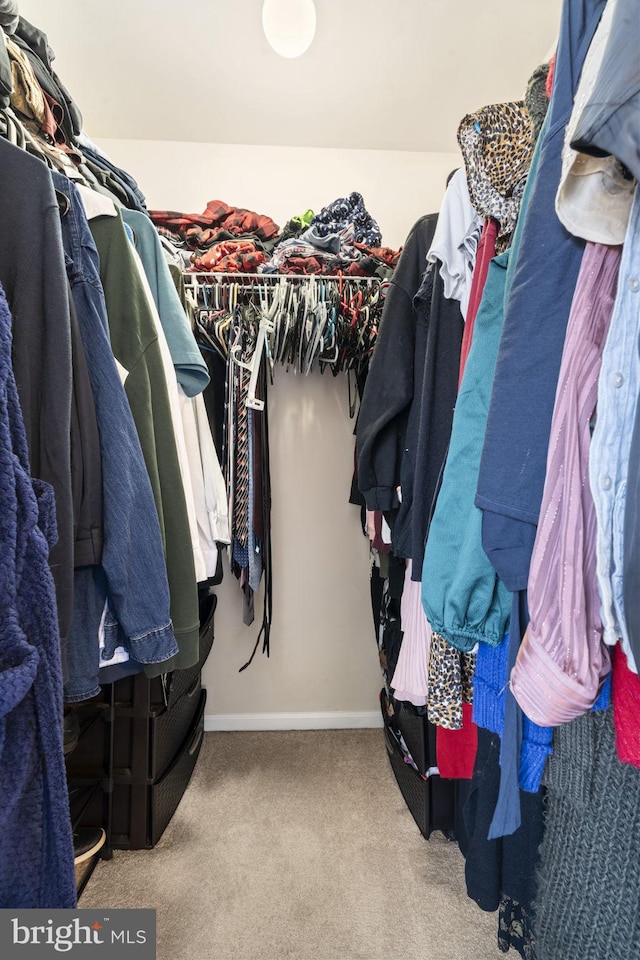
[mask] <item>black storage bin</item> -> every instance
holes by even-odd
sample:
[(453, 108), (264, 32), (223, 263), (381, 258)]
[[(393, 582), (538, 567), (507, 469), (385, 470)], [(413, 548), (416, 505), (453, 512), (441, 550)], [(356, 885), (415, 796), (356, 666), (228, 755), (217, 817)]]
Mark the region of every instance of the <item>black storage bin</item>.
[[(133, 704), (116, 702), (114, 725), (113, 762), (116, 776), (132, 776), (138, 779), (157, 779), (162, 775), (186, 737), (199, 707), (201, 689), (200, 674), (196, 673), (189, 690), (168, 709), (162, 704), (148, 702), (149, 681), (141, 674), (135, 678), (137, 686), (142, 688), (139, 696), (134, 696)], [(71, 777), (86, 777), (94, 768), (103, 769), (104, 733), (102, 725), (94, 724), (81, 739), (78, 746), (69, 759), (67, 769)]]
[(201, 685), (201, 669), (211, 650), (214, 637), (215, 594), (200, 594), (200, 638), (198, 662), (189, 668), (151, 679), (142, 672), (103, 687), (100, 696), (76, 707), (81, 723), (81, 735), (77, 746), (66, 762), (72, 818), (76, 825), (105, 827), (110, 848), (135, 849), (152, 847), (159, 839), (171, 818), (188, 783), (202, 743), (206, 694)]
[[(119, 849), (150, 849), (157, 843), (171, 819), (188, 785), (202, 745), (204, 730), (204, 713), (206, 701), (206, 690), (201, 690), (194, 719), (184, 739), (167, 768), (158, 779), (139, 777), (129, 771), (116, 770), (114, 774), (112, 805), (111, 840), (113, 847)], [(97, 796), (84, 812), (81, 822), (86, 825), (102, 826), (103, 810), (101, 798)]]
[(194, 728), (178, 756), (160, 780), (150, 788), (149, 838), (151, 847), (156, 844), (170, 821), (188, 785), (202, 747), (204, 732), (204, 690), (202, 708)]
[(409, 706), (392, 698), (391, 702), (394, 714), (393, 719), (393, 724), (402, 735), (406, 746), (421, 774), (425, 774), (431, 766), (435, 766), (435, 737), (430, 740), (430, 725), (425, 715), (420, 715), (411, 710)]
[(202, 689), (199, 672), (188, 689), (181, 698), (172, 704), (170, 708), (151, 720), (149, 732), (149, 767), (148, 776), (155, 780), (162, 776), (188, 734), (201, 706)]
[(384, 726), (385, 741), (392, 769), (399, 787), (407, 805), (419, 829), (427, 840), (436, 829), (451, 835), (455, 825), (455, 809), (456, 781), (443, 778), (436, 774), (423, 778), (406, 760), (396, 733), (386, 711), (386, 695), (384, 689), (381, 694), (381, 703)]

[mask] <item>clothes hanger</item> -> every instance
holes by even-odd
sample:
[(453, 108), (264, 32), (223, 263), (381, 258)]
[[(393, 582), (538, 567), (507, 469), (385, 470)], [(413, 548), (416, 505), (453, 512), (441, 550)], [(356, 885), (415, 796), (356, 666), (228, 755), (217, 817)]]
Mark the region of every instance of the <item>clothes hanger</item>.
[(320, 353), (320, 369), (322, 374), (327, 365), (331, 366), (337, 362), (339, 353), (338, 343), (336, 333), (336, 316), (337, 312), (335, 304), (333, 302), (330, 312), (325, 333), (322, 338)]
[(300, 286), (294, 286), (290, 301), (290, 308), (287, 314), (287, 323), (286, 338), (284, 342), (284, 347), (282, 361), (286, 366), (287, 371), (295, 365), (296, 348), (299, 327), (304, 307), (302, 293)]
[(299, 308), (299, 291), (295, 286), (291, 286), (287, 297), (284, 303), (283, 312), (281, 316), (280, 322), (284, 327), (281, 336), (281, 345), (278, 359), (281, 364), (286, 364), (288, 369), (292, 337), (295, 330)]
[(305, 363), (303, 372), (307, 375), (310, 371), (313, 363), (320, 351), (322, 339), (326, 328), (328, 317), (328, 312), (326, 300), (326, 284), (323, 280), (319, 285), (318, 301), (314, 309), (314, 321), (312, 333), (309, 339), (305, 359)]
[(338, 334), (338, 317), (340, 298), (338, 281), (332, 279), (326, 282), (328, 306), (326, 324), (323, 334), (320, 347), (320, 370), (322, 374), (328, 365), (333, 368), (339, 357)]
[(269, 364), (270, 382), (273, 383), (274, 365), (276, 361), (279, 344), (281, 320), (281, 307), (283, 300), (287, 295), (287, 288), (281, 280), (274, 286), (263, 280), (259, 287), (261, 291), (261, 306), (264, 314), (270, 322), (270, 328), (267, 328), (265, 347), (267, 359)]
[(271, 298), (271, 304), (269, 310), (269, 315), (274, 319), (274, 331), (272, 345), (272, 357), (273, 363), (279, 360), (282, 341), (283, 325), (283, 315), (281, 311), (281, 285), (279, 280), (275, 287), (271, 287), (269, 291)]
[(226, 361), (226, 355), (222, 350), (220, 346), (209, 334), (206, 328), (196, 316), (195, 323), (195, 332), (198, 343), (201, 348), (209, 352), (214, 352), (224, 360)]
[(265, 401), (256, 397), (256, 390), (263, 354), (267, 347), (267, 334), (273, 332), (274, 324), (272, 320), (265, 314), (260, 319), (256, 343), (252, 357), (251, 366), (251, 376), (249, 384), (246, 405), (248, 408), (260, 411), (264, 410), (265, 405)]
[(229, 347), (229, 336), (233, 319), (232, 314), (225, 311), (214, 323), (214, 330), (215, 336), (219, 343), (224, 355), (225, 359), (228, 355)]

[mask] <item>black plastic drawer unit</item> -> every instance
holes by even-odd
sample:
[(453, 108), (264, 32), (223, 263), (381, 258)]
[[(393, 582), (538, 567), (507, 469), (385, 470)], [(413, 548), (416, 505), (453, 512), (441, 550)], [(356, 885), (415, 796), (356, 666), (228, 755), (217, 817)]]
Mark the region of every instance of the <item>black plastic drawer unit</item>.
[[(114, 771), (112, 798), (111, 840), (113, 848), (126, 849), (151, 848), (158, 842), (176, 810), (192, 775), (203, 742), (206, 690), (202, 689), (196, 699), (192, 721), (176, 751), (172, 755), (167, 765), (158, 778), (141, 776), (134, 770), (119, 768)], [(83, 825), (101, 826), (103, 822), (103, 802), (98, 794), (82, 814)]]
[[(449, 835), (454, 830), (456, 803), (456, 781), (442, 778), (438, 774), (422, 775), (406, 760), (401, 746), (398, 729), (394, 729), (394, 724), (387, 714), (386, 706), (387, 700), (384, 689), (380, 696), (384, 727), (385, 743), (394, 775), (408, 808), (421, 832), (427, 840), (433, 831), (440, 830)], [(426, 718), (416, 718), (423, 719), (426, 726)]]

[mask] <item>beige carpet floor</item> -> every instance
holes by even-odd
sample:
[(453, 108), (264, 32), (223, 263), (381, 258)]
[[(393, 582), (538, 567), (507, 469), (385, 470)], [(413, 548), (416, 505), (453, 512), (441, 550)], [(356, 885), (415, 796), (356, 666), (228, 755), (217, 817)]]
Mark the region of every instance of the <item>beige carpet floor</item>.
[(207, 733), (195, 773), (174, 817), (158, 845), (151, 851), (116, 851), (113, 860), (99, 862), (79, 904), (83, 907), (152, 907), (157, 909), (158, 960), (486, 960), (499, 957), (496, 942), (497, 916), (482, 913), (465, 895), (462, 857), (456, 845), (438, 833), (425, 842), (408, 811), (391, 772), (381, 730)]

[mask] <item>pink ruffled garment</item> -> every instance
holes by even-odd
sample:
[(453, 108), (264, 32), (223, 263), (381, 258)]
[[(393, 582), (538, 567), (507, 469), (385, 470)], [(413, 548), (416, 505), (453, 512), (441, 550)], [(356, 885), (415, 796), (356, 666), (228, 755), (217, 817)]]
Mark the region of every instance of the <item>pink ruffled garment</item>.
[(431, 630), (423, 610), (421, 599), (421, 582), (411, 580), (412, 562), (408, 559), (406, 568), (401, 607), (401, 621), (403, 636), (395, 671), (391, 683), (396, 699), (407, 701), (416, 706), (426, 706), (428, 690), (428, 665), (431, 634)]
[(511, 677), (511, 690), (524, 712), (537, 724), (550, 726), (567, 722), (591, 709), (598, 695), (603, 678), (610, 672), (609, 654), (602, 641), (602, 627), (596, 577), (596, 517), (588, 480), (590, 425), (596, 406), (598, 381), (602, 352), (614, 305), (621, 248), (587, 243), (578, 277), (567, 330), (553, 414), (544, 491), (528, 586), (530, 620)]

